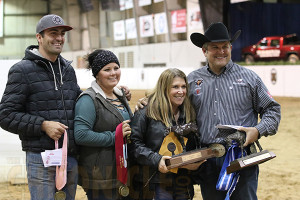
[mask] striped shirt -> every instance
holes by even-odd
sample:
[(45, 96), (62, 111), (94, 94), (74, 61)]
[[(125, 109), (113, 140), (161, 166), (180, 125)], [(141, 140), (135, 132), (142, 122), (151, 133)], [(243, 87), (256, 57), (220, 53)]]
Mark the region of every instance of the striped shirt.
[[(190, 98), (195, 108), (197, 115), (197, 123), (202, 143), (206, 144), (223, 142), (223, 139), (217, 138), (218, 130), (215, 126), (219, 124), (228, 125), (236, 125), (248, 127), (255, 127), (258, 129), (260, 136), (274, 135), (277, 131), (281, 117), (280, 112), (280, 106), (272, 97), (259, 76), (254, 72), (239, 65), (234, 63), (231, 60), (224, 68), (223, 72), (219, 75), (214, 74), (207, 65), (190, 73), (188, 76), (188, 81), (190, 88)], [(258, 124), (258, 115), (261, 119)]]

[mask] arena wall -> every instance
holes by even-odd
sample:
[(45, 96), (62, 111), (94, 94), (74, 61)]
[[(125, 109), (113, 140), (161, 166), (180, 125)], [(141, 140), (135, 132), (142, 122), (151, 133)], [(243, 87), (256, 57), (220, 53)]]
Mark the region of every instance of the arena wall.
[[(26, 161), (25, 154), (21, 149), (21, 143), (17, 135), (9, 133), (0, 128), (0, 182), (4, 182), (19, 183), (26, 182), (26, 172), (25, 165)], [(300, 88), (298, 83), (298, 79), (300, 72), (300, 65), (285, 65), (283, 66), (248, 66), (248, 68), (256, 72), (262, 79), (269, 90), (271, 95), (275, 96), (292, 97), (300, 97)], [(122, 72), (120, 85), (127, 85), (134, 93), (134, 90), (147, 89), (152, 89), (155, 85), (158, 78), (161, 72), (167, 68), (156, 68), (122, 68)], [(8, 69), (19, 60), (0, 60), (0, 94), (3, 94), (7, 80)], [(78, 83), (83, 90), (89, 87), (91, 82), (94, 78), (91, 73), (91, 72), (84, 69), (75, 69), (78, 80)], [(182, 70), (187, 74), (198, 68), (191, 68), (183, 67)]]

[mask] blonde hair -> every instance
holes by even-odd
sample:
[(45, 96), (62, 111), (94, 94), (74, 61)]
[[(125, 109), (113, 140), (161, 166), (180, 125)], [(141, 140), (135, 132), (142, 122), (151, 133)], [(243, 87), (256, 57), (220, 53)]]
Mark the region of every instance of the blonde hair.
[[(171, 68), (164, 71), (160, 76), (157, 83), (155, 88), (153, 90), (149, 95), (148, 105), (147, 112), (147, 116), (154, 119), (154, 120), (158, 120), (165, 124), (166, 127), (170, 127), (172, 124), (173, 115), (172, 106), (169, 96), (169, 94), (174, 78), (177, 77), (183, 78), (186, 84), (187, 89), (187, 96), (189, 91), (189, 88), (186, 76), (181, 70), (175, 68)], [(186, 123), (195, 121), (195, 112), (188, 97), (186, 96), (181, 106), (183, 111), (186, 118)]]

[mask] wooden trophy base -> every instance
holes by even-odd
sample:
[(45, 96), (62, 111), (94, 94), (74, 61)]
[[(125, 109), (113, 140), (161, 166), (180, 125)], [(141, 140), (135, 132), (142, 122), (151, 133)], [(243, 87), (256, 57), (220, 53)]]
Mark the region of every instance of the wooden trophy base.
[(212, 148), (201, 148), (203, 149), (199, 149), (190, 151), (176, 155), (172, 156), (172, 158), (171, 159), (167, 159), (165, 162), (168, 169), (171, 169), (183, 166), (189, 164), (197, 162), (208, 159), (208, 158), (215, 157), (217, 152), (216, 151), (211, 149)]
[(276, 156), (274, 153), (267, 150), (263, 150), (263, 151), (246, 156), (235, 160), (231, 162), (229, 166), (227, 168), (227, 174), (229, 174), (243, 169), (247, 167), (254, 166), (252, 165), (260, 164), (276, 157)]

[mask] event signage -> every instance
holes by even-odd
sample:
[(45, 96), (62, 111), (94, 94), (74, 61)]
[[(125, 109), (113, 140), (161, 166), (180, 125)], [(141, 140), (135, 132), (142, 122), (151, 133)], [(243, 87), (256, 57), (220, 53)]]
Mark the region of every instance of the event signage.
[(151, 5), (151, 0), (139, 0), (138, 3), (138, 4), (140, 7), (148, 5)]
[(148, 15), (144, 16), (140, 16), (139, 18), (140, 30), (140, 36), (143, 37), (149, 37), (154, 36), (153, 19), (152, 15)]
[(133, 8), (133, 0), (119, 0), (120, 10), (123, 11), (124, 10)]
[(190, 9), (188, 9), (188, 27), (189, 31), (200, 30), (198, 31), (203, 32), (203, 24), (201, 16), (200, 8), (198, 7), (194, 7)]
[(119, 20), (121, 21), (117, 21), (113, 22), (114, 34), (114, 40), (118, 41), (119, 40), (125, 40), (125, 24), (124, 20)]
[(168, 33), (168, 29), (166, 13), (157, 13), (157, 15), (156, 13), (154, 17), (155, 23), (155, 31), (156, 35), (164, 34)]
[(186, 32), (186, 9), (182, 9), (180, 10), (176, 10), (171, 12), (172, 29), (172, 33), (182, 33)]
[(134, 18), (129, 18), (131, 19), (127, 19), (125, 20), (126, 34), (126, 38), (128, 39), (132, 39), (137, 38), (137, 36), (136, 23)]

